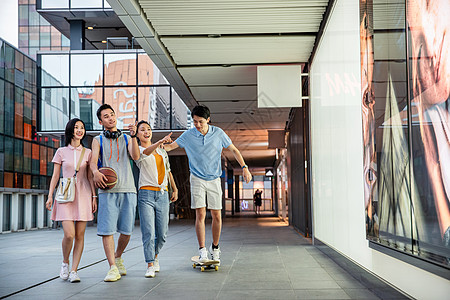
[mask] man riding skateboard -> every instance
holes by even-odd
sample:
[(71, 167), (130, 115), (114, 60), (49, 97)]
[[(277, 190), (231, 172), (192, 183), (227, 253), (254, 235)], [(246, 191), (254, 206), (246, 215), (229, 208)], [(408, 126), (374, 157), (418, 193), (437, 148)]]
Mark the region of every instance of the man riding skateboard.
[(221, 166), (221, 157), (222, 149), (226, 148), (231, 151), (243, 170), (243, 176), (246, 183), (251, 182), (252, 176), (240, 152), (233, 144), (231, 140), (223, 130), (215, 126), (209, 125), (210, 119), (210, 111), (206, 106), (200, 105), (193, 108), (191, 115), (193, 119), (195, 128), (190, 129), (184, 132), (177, 140), (170, 144), (164, 146), (167, 152), (179, 147), (184, 148), (187, 154), (189, 160), (191, 195), (191, 208), (196, 210), (196, 220), (195, 225), (199, 248), (199, 261), (208, 261), (208, 252), (205, 246), (205, 227), (206, 207), (211, 210), (212, 220), (212, 233), (213, 241), (209, 249), (212, 259), (219, 262), (217, 265), (220, 265), (220, 251), (219, 245), (222, 223), (221, 217), (222, 201), (222, 190), (220, 177), (222, 173)]

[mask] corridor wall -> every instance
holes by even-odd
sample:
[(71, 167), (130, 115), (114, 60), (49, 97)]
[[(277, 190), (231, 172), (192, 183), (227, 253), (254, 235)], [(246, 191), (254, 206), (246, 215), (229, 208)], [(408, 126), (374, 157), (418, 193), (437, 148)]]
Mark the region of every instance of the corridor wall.
[(440, 277), (370, 248), (366, 238), (363, 181), (363, 157), (361, 99), (359, 16), (359, 1), (336, 0), (331, 14), (311, 66), (310, 76), (311, 116), (311, 162), (313, 217), (313, 235), (318, 239), (369, 271), (375, 274), (416, 299), (446, 299), (450, 291), (449, 281)]

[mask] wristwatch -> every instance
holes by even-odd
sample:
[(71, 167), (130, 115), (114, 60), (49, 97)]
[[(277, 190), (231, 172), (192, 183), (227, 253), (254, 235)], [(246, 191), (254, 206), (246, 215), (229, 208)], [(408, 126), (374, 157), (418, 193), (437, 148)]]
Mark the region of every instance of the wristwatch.
[(134, 135), (130, 135), (131, 138), (136, 138), (136, 134)]
[(249, 166), (245, 165), (241, 167), (243, 168), (241, 169), (248, 168), (248, 167)]

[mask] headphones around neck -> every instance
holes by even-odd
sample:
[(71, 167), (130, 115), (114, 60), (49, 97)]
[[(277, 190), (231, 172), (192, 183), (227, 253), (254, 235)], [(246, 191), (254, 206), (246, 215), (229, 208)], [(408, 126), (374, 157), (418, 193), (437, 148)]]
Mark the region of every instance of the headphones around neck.
[(118, 139), (122, 134), (122, 133), (118, 128), (117, 131), (104, 130), (103, 133), (106, 138), (113, 139)]

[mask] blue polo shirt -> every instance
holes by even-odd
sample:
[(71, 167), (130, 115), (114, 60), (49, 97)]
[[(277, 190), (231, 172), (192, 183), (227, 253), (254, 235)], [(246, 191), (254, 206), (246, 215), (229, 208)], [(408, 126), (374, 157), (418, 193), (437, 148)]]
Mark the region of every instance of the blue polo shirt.
[(184, 132), (176, 141), (179, 147), (184, 148), (188, 156), (190, 172), (195, 176), (208, 181), (213, 180), (221, 176), (222, 171), (221, 168), (221, 157), (222, 149), (229, 147), (232, 143), (231, 139), (228, 136), (223, 130), (210, 124), (206, 135), (202, 135), (196, 128), (192, 128)]

